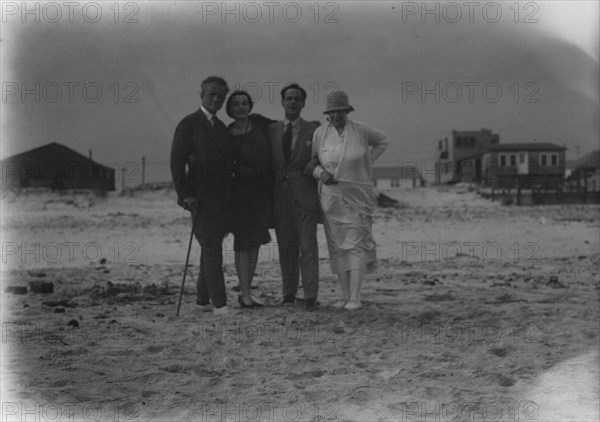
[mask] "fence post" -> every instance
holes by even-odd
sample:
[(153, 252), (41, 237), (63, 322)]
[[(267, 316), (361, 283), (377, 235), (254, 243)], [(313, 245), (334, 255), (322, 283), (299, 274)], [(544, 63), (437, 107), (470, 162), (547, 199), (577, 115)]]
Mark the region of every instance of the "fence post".
[(145, 182), (145, 167), (146, 161), (145, 156), (142, 156), (141, 160), (142, 166), (141, 180), (141, 184), (144, 184)]

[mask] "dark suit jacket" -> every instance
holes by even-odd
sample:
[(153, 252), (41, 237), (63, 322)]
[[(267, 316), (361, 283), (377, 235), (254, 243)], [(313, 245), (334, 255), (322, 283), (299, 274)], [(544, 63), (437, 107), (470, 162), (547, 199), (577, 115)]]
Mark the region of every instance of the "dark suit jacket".
[(281, 197), (282, 189), (289, 189), (300, 205), (305, 211), (314, 212), (318, 211), (317, 183), (312, 177), (304, 174), (305, 168), (312, 157), (311, 153), (312, 137), (314, 130), (319, 126), (315, 123), (306, 121), (300, 118), (300, 131), (292, 152), (290, 162), (286, 163), (283, 156), (282, 143), (282, 137), (284, 129), (283, 122), (280, 121), (272, 124), (268, 127), (268, 134), (271, 144), (271, 148), (274, 164), (274, 198), (276, 202)]
[(199, 110), (185, 117), (177, 126), (172, 144), (170, 165), (174, 184), (178, 197), (178, 204), (183, 206), (183, 200), (188, 197), (195, 197), (199, 202), (196, 235), (202, 237), (210, 230), (230, 230), (232, 182), (234, 163), (234, 153), (233, 144), (224, 124), (219, 120), (214, 127), (200, 108)]

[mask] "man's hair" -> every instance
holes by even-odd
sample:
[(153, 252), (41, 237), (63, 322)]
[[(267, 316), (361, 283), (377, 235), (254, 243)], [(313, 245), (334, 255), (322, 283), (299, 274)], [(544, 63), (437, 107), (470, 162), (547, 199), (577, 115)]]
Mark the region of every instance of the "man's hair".
[(290, 89), (296, 89), (300, 91), (302, 97), (302, 101), (306, 101), (307, 94), (305, 90), (295, 82), (284, 87), (281, 91), (281, 100), (283, 101), (285, 98), (286, 91)]
[(226, 93), (229, 92), (229, 88), (226, 81), (222, 78), (218, 76), (211, 76), (202, 81), (201, 86), (201, 96), (205, 91), (205, 89), (206, 85), (211, 84), (215, 84), (220, 86), (225, 90), (224, 94), (228, 94)]
[(249, 104), (250, 111), (252, 110), (253, 106), (253, 101), (251, 97), (248, 92), (240, 90), (236, 90), (231, 94), (227, 100), (226, 105), (226, 112), (229, 117), (234, 118), (232, 114), (232, 105), (234, 97), (239, 96), (246, 96), (248, 100)]

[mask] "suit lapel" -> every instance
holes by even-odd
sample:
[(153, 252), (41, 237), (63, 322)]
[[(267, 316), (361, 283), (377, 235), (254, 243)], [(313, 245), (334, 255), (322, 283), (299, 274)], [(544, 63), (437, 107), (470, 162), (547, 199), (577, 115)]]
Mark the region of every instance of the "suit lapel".
[(214, 138), (217, 134), (216, 135), (216, 130), (202, 110), (201, 108), (199, 111), (198, 109), (198, 114), (200, 118), (200, 122), (204, 125), (211, 136), (211, 138)]
[(307, 131), (308, 129), (306, 125), (304, 120), (300, 118), (299, 125), (300, 123), (300, 128), (297, 139), (289, 162), (293, 162), (298, 155), (301, 150), (305, 147), (305, 143), (307, 135)]
[[(213, 143), (221, 155), (224, 160), (225, 160), (228, 154), (224, 149), (225, 147), (224, 143), (225, 141), (221, 135), (222, 130), (219, 130), (219, 128), (212, 125), (212, 124), (202, 110), (200, 108), (199, 112), (201, 117), (201, 122), (206, 128), (209, 134), (209, 142)], [(217, 126), (222, 123), (218, 121)]]

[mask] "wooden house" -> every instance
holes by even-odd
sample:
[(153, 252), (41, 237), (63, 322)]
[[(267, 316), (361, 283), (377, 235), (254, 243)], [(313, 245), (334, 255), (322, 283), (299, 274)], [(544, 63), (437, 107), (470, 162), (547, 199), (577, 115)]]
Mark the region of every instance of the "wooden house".
[(481, 173), (483, 181), (494, 188), (555, 189), (562, 185), (565, 175), (565, 154), (566, 148), (550, 143), (532, 142), (524, 143), (500, 144), (488, 147), (481, 161)]
[(1, 183), (2, 189), (15, 189), (39, 187), (57, 189), (79, 189), (105, 191), (115, 190), (115, 170), (111, 168), (98, 163), (87, 157), (63, 145), (56, 143), (52, 143), (0, 160), (1, 170)]

